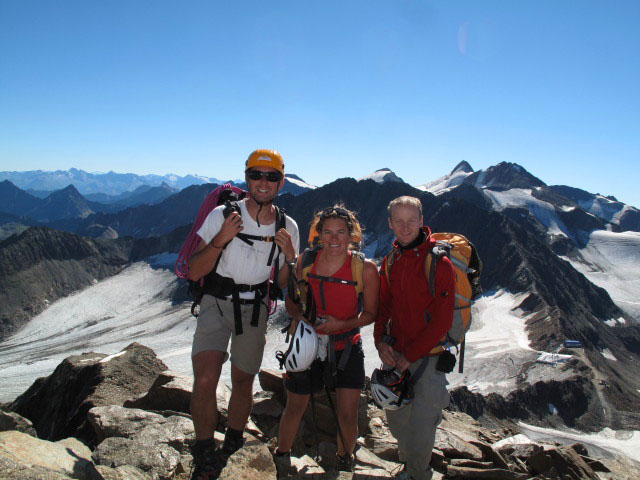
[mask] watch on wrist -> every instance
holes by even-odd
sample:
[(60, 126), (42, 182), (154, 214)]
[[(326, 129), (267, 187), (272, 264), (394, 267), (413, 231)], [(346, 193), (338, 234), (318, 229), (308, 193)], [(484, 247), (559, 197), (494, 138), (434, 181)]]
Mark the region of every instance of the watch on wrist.
[(295, 269), (298, 257), (296, 254), (293, 259), (290, 261), (286, 261), (286, 257), (285, 259), (285, 263), (292, 269)]

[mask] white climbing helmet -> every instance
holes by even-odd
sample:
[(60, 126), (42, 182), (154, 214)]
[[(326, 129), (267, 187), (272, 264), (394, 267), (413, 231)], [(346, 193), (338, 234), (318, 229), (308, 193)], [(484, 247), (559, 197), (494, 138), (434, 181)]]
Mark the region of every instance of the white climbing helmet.
[(282, 368), (283, 364), (287, 372), (299, 372), (308, 369), (317, 356), (318, 352), (318, 337), (314, 329), (302, 319), (298, 321), (295, 332), (291, 338), (288, 350), (283, 354), (279, 351), (277, 355)]
[(393, 369), (374, 369), (371, 378), (371, 391), (375, 402), (381, 408), (389, 410), (396, 410), (401, 408), (410, 403), (413, 399), (413, 389), (410, 383), (410, 373), (408, 369), (404, 373), (400, 373)]

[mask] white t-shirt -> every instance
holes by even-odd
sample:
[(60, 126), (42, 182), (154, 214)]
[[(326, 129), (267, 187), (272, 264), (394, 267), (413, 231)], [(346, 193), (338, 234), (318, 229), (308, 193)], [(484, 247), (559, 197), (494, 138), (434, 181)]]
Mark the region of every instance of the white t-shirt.
[[(216, 272), (222, 276), (232, 278), (236, 284), (254, 285), (264, 282), (269, 278), (273, 264), (269, 267), (267, 263), (273, 244), (272, 242), (255, 241), (250, 245), (235, 236), (222, 252)], [(242, 233), (250, 235), (265, 236), (275, 236), (275, 220), (272, 224), (258, 226), (257, 222), (251, 217), (247, 210), (245, 201), (239, 202), (243, 228)], [(220, 230), (224, 220), (223, 212), (224, 204), (211, 211), (197, 233), (202, 240), (209, 243)], [(296, 254), (299, 250), (299, 235), (297, 223), (287, 215), (285, 229), (290, 233)], [(240, 294), (241, 298), (254, 298), (254, 292), (245, 292)], [(285, 265), (285, 259), (284, 254), (280, 253), (279, 267)]]

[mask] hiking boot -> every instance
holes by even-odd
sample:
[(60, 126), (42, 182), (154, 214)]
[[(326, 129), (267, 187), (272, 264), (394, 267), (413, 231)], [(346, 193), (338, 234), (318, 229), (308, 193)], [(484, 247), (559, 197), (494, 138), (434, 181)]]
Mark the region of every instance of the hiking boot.
[(212, 439), (211, 444), (202, 445), (196, 444), (189, 447), (193, 458), (191, 480), (210, 480), (217, 479), (224, 466), (215, 450), (215, 445)]
[(291, 460), (291, 452), (289, 451), (285, 453), (280, 454), (276, 448), (276, 450), (273, 455), (273, 459), (276, 467), (278, 478), (288, 476), (296, 472), (295, 468), (292, 467)]
[(336, 466), (338, 471), (353, 472), (354, 468), (354, 462), (353, 455), (347, 453), (345, 456), (341, 456), (338, 454), (336, 454), (337, 462)]
[[(405, 464), (404, 462), (402, 468), (393, 478), (395, 480), (414, 480), (412, 476), (409, 475), (406, 462)], [(431, 479), (433, 475), (433, 469), (429, 466), (427, 470), (427, 479)]]
[(224, 440), (223, 444), (218, 451), (218, 456), (225, 465), (228, 459), (228, 458), (241, 448), (244, 445), (245, 441), (242, 435), (242, 432), (234, 431), (231, 432), (230, 429), (227, 429), (227, 433)]

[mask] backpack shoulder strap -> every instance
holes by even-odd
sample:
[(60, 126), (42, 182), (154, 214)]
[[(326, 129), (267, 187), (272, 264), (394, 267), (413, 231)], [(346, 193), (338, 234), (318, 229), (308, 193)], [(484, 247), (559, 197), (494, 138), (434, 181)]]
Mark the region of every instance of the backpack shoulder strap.
[(365, 257), (364, 253), (359, 251), (352, 251), (351, 260), (351, 264), (352, 280), (356, 282), (355, 288), (357, 297), (361, 295), (363, 291), (363, 271), (364, 267)]
[(451, 249), (451, 245), (444, 241), (436, 240), (436, 244), (426, 256), (424, 264), (426, 277), (428, 282), (429, 290), (432, 296), (435, 296), (435, 278), (436, 266), (439, 260), (444, 257), (449, 257), (449, 253)]
[[(274, 275), (276, 285), (279, 268), (279, 255), (281, 250), (279, 246), (276, 245), (275, 241), (271, 240), (273, 243), (269, 257), (267, 263), (268, 266), (271, 266), (275, 256), (275, 273)], [(275, 237), (275, 233), (281, 228), (285, 228), (286, 222), (286, 216), (283, 209), (275, 206), (276, 214), (276, 219), (274, 227), (274, 239)]]
[(319, 249), (318, 247), (314, 247), (305, 249), (301, 256), (301, 271), (302, 275), (300, 280), (306, 282), (308, 278), (308, 275), (311, 270), (314, 263), (317, 257)]
[(388, 285), (390, 286), (390, 276), (393, 264), (398, 255), (400, 251), (394, 247), (388, 253), (385, 257), (383, 264), (384, 266), (384, 270), (383, 272), (386, 279)]
[(286, 230), (286, 216), (285, 211), (284, 209), (277, 206), (275, 206), (276, 212), (275, 232), (276, 232), (281, 228), (285, 228)]

